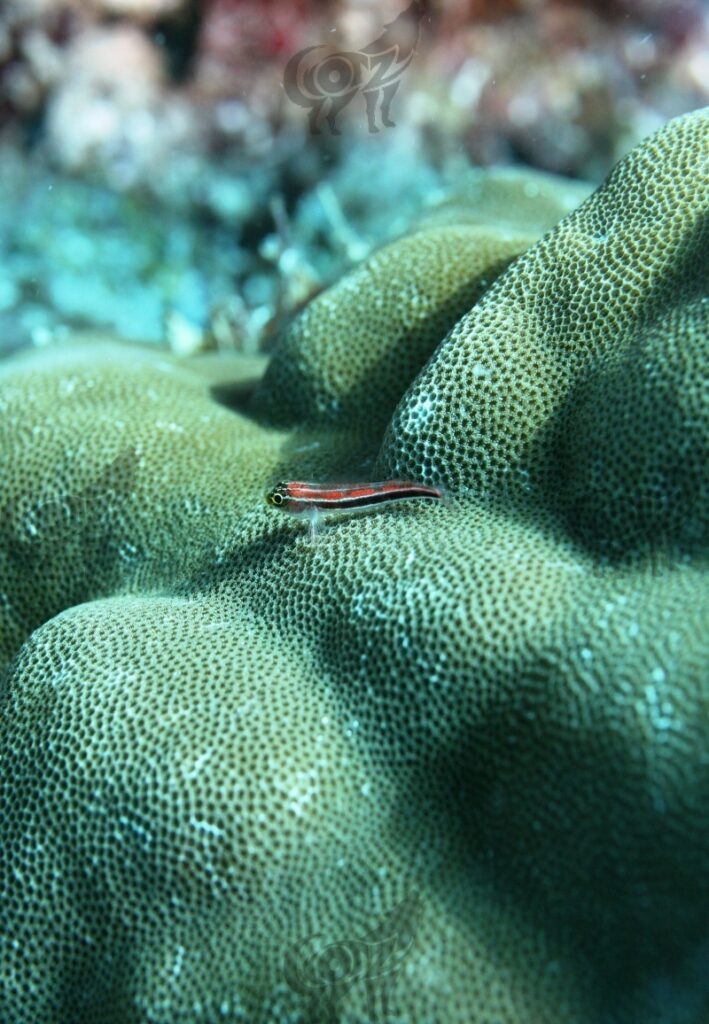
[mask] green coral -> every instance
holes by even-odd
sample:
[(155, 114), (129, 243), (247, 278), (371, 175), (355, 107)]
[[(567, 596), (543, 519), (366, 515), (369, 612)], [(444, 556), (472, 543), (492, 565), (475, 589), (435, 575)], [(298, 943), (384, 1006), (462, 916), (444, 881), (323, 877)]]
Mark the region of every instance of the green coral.
[[(254, 412), (274, 424), (288, 426), (345, 422), (349, 428), (359, 428), (376, 437), (380, 437), (408, 383), (413, 379), (449, 328), (479, 299), (494, 278), (534, 240), (534, 235), (499, 231), (475, 225), (443, 226), (420, 230), (380, 250), (307, 307), (286, 332), (267, 369), (263, 384), (254, 398)], [(364, 294), (370, 299), (366, 305), (361, 301)]]
[(367, 435), (371, 443), (378, 442), (401, 396), (450, 328), (472, 307), (504, 268), (587, 194), (589, 187), (544, 174), (500, 171), (467, 175), (459, 189), (422, 216), (409, 235), (380, 249), (327, 292), (314, 300), (285, 332), (253, 403), (253, 411), (266, 421), (279, 426), (344, 425)]
[[(709, 116), (705, 110), (676, 120), (633, 152), (590, 199), (509, 266), (444, 338), (427, 337), (409, 363), (406, 349), (421, 300), (446, 308), (451, 292), (428, 281), (423, 269), (381, 322), (369, 314), (383, 283), (367, 263), (352, 294), (344, 282), (319, 298), (291, 329), (247, 416), (239, 388), (220, 387), (170, 359), (115, 347), (92, 347), (17, 359), (2, 372), (2, 642), (8, 665), (1, 693), (0, 1017), (9, 1024), (249, 1021), (312, 1024), (396, 1019), (411, 1024), (558, 1024), (702, 1024), (709, 1005), (706, 979), (709, 813), (706, 572), (707, 405), (705, 401), (707, 226)], [(263, 495), (274, 477), (346, 477), (377, 458), (375, 470), (448, 484), (448, 503), (417, 501), (338, 518), (312, 543), (300, 524), (265, 506)], [(379, 979), (361, 950), (392, 927), (397, 906), (417, 907), (397, 970)], [(432, 224), (378, 254), (399, 274), (419, 252), (440, 274), (446, 247), (432, 246)], [(349, 983), (318, 990), (307, 962), (316, 939), (350, 969)], [(386, 412), (399, 397), (382, 443), (375, 404), (380, 384)], [(335, 355), (328, 351), (327, 300), (340, 333)], [(456, 286), (478, 289), (481, 268), (473, 261)]]
[(703, 399), (702, 358), (706, 356), (707, 190), (709, 183), (709, 140), (705, 112), (678, 119), (622, 161), (599, 190), (528, 252), (457, 324), (433, 360), (406, 393), (389, 426), (379, 461), (380, 471), (442, 481), (459, 491), (532, 503), (523, 493), (539, 494), (540, 511), (557, 510), (569, 531), (595, 548), (617, 552), (660, 539), (682, 543), (691, 535), (701, 542), (707, 535)]

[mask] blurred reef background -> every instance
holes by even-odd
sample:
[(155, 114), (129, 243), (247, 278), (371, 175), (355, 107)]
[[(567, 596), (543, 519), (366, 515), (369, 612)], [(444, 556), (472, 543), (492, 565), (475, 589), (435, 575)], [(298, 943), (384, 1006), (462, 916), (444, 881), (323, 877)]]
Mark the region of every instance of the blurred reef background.
[(178, 355), (225, 348), (253, 354), (268, 349), (280, 328), (302, 304), (381, 243), (401, 234), (421, 209), (436, 205), (462, 176), (495, 164), (524, 164), (598, 184), (622, 155), (671, 117), (709, 102), (709, 7), (700, 0), (597, 0), (584, 4), (553, 0), (441, 0), (424, 4), (415, 58), (402, 77), (391, 111), (396, 125), (370, 134), (361, 96), (342, 111), (340, 136), (311, 134), (306, 110), (289, 101), (282, 84), (288, 59), (304, 47), (327, 43), (340, 50), (357, 50), (372, 40), (405, 9), (398, 0), (5, 0), (0, 5), (0, 253), (0, 352), (50, 344), (79, 328), (167, 346)]

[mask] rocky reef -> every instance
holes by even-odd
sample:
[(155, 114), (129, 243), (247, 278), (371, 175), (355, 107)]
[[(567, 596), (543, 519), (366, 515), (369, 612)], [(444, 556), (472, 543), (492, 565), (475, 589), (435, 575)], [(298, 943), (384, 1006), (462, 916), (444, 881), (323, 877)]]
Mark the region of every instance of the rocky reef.
[[(707, 557), (709, 265), (709, 110), (674, 119), (628, 155), (576, 210), (537, 182), (506, 180), (484, 198), (463, 192), (311, 301), (285, 333), (260, 384), (240, 359), (184, 361), (136, 346), (89, 342), (15, 356), (1, 368), (0, 638), (6, 667), (0, 683), (0, 1018), (7, 1024), (205, 1024), (209, 1022), (471, 1024), (701, 1024), (707, 1017), (709, 778)], [(446, 502), (415, 500), (333, 517), (316, 537), (262, 499), (275, 479), (373, 479), (402, 475), (446, 486)]]

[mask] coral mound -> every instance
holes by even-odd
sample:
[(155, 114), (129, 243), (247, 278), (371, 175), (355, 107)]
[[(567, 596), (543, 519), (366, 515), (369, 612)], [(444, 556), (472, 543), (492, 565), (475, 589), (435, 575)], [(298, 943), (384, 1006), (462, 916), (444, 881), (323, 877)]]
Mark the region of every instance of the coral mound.
[[(119, 346), (81, 346), (9, 361), (0, 375), (2, 514), (0, 518), (0, 618), (6, 670), (0, 686), (0, 1018), (7, 1024), (163, 1024), (229, 1022), (468, 1024), (702, 1024), (709, 1009), (706, 973), (709, 816), (706, 559), (709, 414), (706, 401), (709, 112), (699, 111), (672, 122), (627, 157), (598, 191), (538, 241), (511, 234), (506, 251), (492, 225), (430, 223), (379, 253), (307, 308), (289, 330), (250, 406), (229, 379), (216, 386), (189, 364)], [(418, 500), (333, 518), (313, 543), (300, 522), (266, 506), (262, 496), (275, 478), (337, 479), (365, 472), (407, 475), (448, 486), (447, 503)]]
[(579, 532), (588, 543), (620, 553), (636, 544), (707, 539), (705, 425), (702, 421), (707, 322), (706, 254), (708, 245), (709, 137), (705, 112), (677, 119), (622, 161), (599, 190), (519, 260), (459, 322), (402, 400), (390, 425), (379, 463), (382, 472), (442, 481), (458, 490), (488, 497), (538, 491), (542, 506), (557, 506), (572, 533)]

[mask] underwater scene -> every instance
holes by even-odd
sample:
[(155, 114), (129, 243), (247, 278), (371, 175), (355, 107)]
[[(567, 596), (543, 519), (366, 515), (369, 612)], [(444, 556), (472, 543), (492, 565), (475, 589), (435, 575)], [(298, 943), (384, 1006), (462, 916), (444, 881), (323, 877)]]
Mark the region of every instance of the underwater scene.
[(0, 1024), (709, 1024), (709, 0), (0, 0)]

